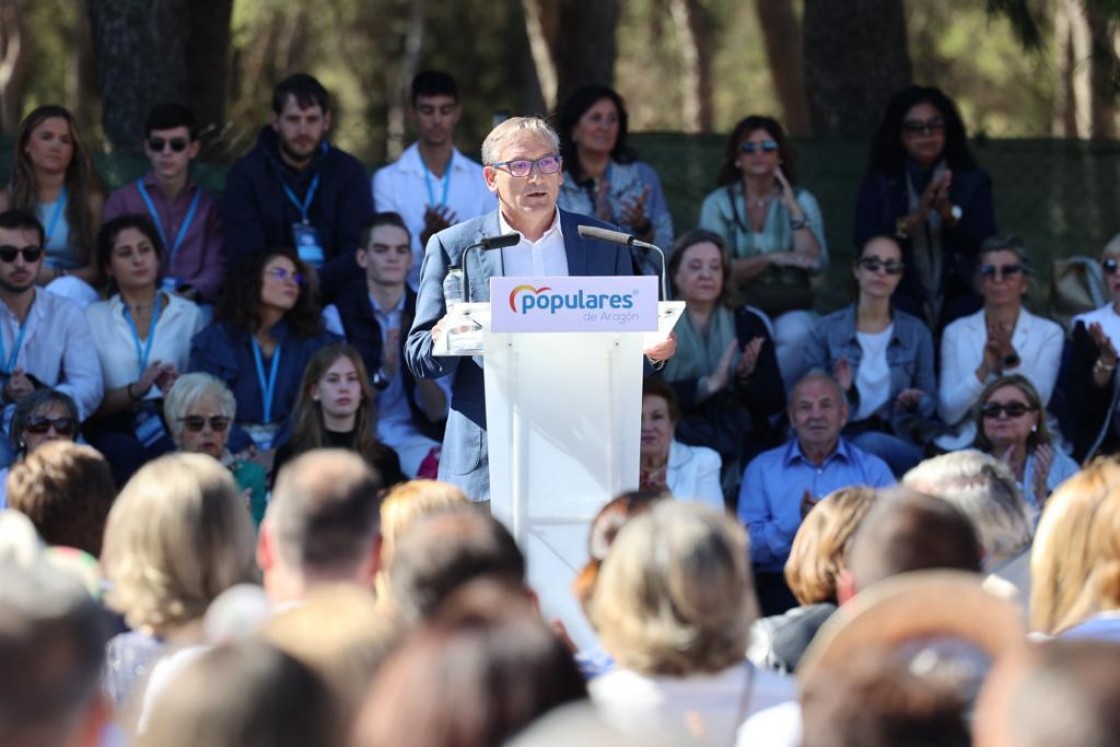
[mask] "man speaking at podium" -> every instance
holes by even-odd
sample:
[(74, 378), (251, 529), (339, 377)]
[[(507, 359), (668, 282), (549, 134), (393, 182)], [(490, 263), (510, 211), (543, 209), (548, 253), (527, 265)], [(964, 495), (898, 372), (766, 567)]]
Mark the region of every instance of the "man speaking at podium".
[[(520, 241), (504, 248), (472, 251), (467, 255), (465, 271), (469, 284), (464, 297), (471, 301), (489, 301), (489, 279), (496, 276), (604, 276), (633, 274), (631, 255), (627, 247), (580, 237), (579, 225), (615, 228), (592, 218), (557, 209), (557, 198), (563, 178), (558, 136), (543, 119), (531, 117), (513, 117), (496, 126), (485, 139), (481, 151), (486, 185), (499, 199), (498, 211), (452, 226), (432, 236), (425, 249), (415, 317), (406, 345), (407, 365), (418, 378), (435, 378), (456, 373), (439, 468), (439, 478), (460, 487), (474, 501), (489, 501), (488, 451), (483, 372), (473, 357), (433, 357), (433, 345), (448, 328), (442, 283), (451, 265), (460, 265), (468, 247), (481, 247), (485, 238), (518, 233)], [(644, 351), (651, 362), (662, 362), (673, 355), (676, 340), (671, 338)]]

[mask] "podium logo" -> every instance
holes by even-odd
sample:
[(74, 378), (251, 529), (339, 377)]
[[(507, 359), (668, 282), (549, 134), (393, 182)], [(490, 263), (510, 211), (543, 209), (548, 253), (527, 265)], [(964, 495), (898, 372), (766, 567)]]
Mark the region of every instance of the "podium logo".
[(588, 293), (582, 290), (574, 293), (554, 293), (549, 286), (537, 288), (530, 285), (519, 285), (510, 292), (509, 299), (510, 308), (514, 313), (525, 314), (532, 312), (546, 313), (554, 315), (561, 311), (614, 310), (632, 309), (634, 305), (634, 293)]

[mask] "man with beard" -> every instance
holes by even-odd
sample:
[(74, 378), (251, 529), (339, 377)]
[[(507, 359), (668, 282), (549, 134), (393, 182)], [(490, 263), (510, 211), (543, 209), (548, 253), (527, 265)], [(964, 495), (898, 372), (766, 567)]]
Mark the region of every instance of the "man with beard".
[(248, 254), (279, 246), (293, 246), (305, 262), (318, 269), (321, 290), (327, 299), (333, 299), (346, 284), (362, 276), (353, 256), (363, 228), (374, 214), (365, 170), (355, 157), (329, 144), (327, 137), (331, 124), (331, 103), (329, 94), (314, 77), (301, 73), (288, 77), (274, 88), (271, 122), (262, 128), (256, 147), (233, 166), (227, 178), (223, 196), (222, 225), (227, 256), (233, 263)]
[(798, 604), (785, 583), (783, 572), (793, 540), (803, 518), (803, 510), (833, 491), (852, 486), (887, 487), (896, 482), (888, 466), (879, 458), (857, 448), (839, 435), (849, 416), (847, 401), (835, 380), (822, 372), (810, 372), (794, 387), (788, 404), (788, 414), (794, 436), (787, 444), (758, 455), (746, 468), (739, 496), (738, 517), (749, 531), (751, 556), (763, 616), (779, 614)]

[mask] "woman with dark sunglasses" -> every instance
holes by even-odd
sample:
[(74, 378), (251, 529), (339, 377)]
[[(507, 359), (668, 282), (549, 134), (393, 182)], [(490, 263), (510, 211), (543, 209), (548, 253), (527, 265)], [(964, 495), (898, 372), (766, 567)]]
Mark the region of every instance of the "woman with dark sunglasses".
[[(77, 406), (71, 397), (60, 391), (49, 389), (40, 389), (32, 392), (22, 399), (15, 408), (10, 428), (11, 440), (17, 461), (22, 460), (46, 442), (56, 440), (74, 441), (77, 437), (80, 423)], [(6, 489), (9, 468), (5, 467), (0, 472), (0, 508), (8, 506)]]
[(1005, 462), (1018, 482), (1024, 500), (1031, 509), (1032, 517), (1036, 521), (1048, 495), (1060, 484), (1079, 470), (1078, 464), (1052, 443), (1044, 406), (1037, 390), (1027, 377), (1017, 374), (997, 378), (989, 383), (979, 397), (975, 413), (976, 437), (973, 446)]
[(1026, 248), (1016, 236), (994, 236), (983, 242), (978, 254), (977, 283), (984, 302), (983, 308), (974, 314), (958, 319), (945, 328), (941, 343), (941, 362), (938, 399), (940, 417), (950, 428), (936, 439), (938, 446), (949, 451), (967, 447), (975, 438), (976, 424), (971, 411), (987, 384), (1001, 376), (1014, 373), (1026, 376), (1039, 393), (1042, 406), (1047, 406), (1054, 391), (1062, 353), (1064, 333), (1061, 327), (1052, 321), (1032, 314), (1023, 307), (1023, 300), (1030, 287), (1033, 272)]
[(936, 87), (911, 86), (892, 96), (872, 144), (867, 174), (862, 183), (855, 210), (854, 237), (857, 247), (876, 235), (894, 235), (900, 240), (907, 268), (895, 298), (896, 306), (921, 318), (938, 334), (950, 321), (976, 310), (980, 304), (971, 283), (980, 242), (996, 233), (991, 179), (976, 163), (968, 147), (964, 125), (953, 101)]
[(289, 414), (297, 394), (301, 375), (312, 355), (320, 348), (339, 338), (326, 330), (321, 317), (314, 275), (291, 248), (277, 248), (247, 256), (229, 273), (216, 309), (214, 322), (193, 338), (191, 345), (190, 370), (210, 373), (225, 383), (237, 399), (238, 425), (230, 439), (230, 447), (236, 454), (251, 448), (266, 470), (270, 472), (275, 437)]
[(850, 416), (843, 433), (862, 449), (882, 458), (899, 479), (923, 458), (923, 444), (936, 409), (936, 385), (932, 335), (922, 320), (892, 306), (892, 297), (905, 270), (901, 248), (892, 236), (877, 236), (867, 241), (858, 254), (852, 272), (858, 292), (857, 303), (822, 318), (809, 336), (804, 352), (804, 371), (819, 369), (832, 373), (847, 396)]
[(716, 182), (718, 187), (704, 199), (698, 225), (723, 236), (732, 256), (731, 281), (738, 294), (772, 318), (778, 363), (787, 387), (792, 386), (801, 362), (801, 348), (815, 320), (810, 313), (814, 300), (808, 277), (824, 268), (828, 259), (820, 205), (810, 192), (796, 187), (795, 155), (778, 120), (753, 114), (740, 121), (730, 134)]

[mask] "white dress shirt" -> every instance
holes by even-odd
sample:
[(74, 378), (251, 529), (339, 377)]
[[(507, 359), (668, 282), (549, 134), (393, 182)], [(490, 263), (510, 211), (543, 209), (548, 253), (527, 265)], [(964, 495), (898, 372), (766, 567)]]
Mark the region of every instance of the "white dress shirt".
[(499, 210), (499, 228), (501, 234), (516, 233), (521, 234), (521, 240), (517, 245), (501, 249), (502, 254), (503, 274), (508, 277), (568, 276), (567, 257), (558, 209), (552, 224), (537, 241), (531, 241), (518, 231), (510, 226), (503, 214)]

